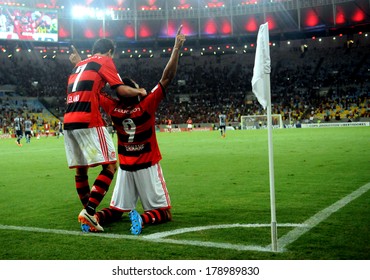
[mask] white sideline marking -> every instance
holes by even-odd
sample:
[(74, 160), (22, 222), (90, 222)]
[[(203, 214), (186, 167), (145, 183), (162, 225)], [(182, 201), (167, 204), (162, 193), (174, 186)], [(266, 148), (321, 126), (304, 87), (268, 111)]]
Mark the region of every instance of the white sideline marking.
[[(238, 224), (218, 225), (204, 226), (178, 229), (170, 231), (138, 236), (121, 234), (97, 233), (84, 233), (80, 231), (74, 231), (40, 228), (32, 227), (10, 226), (0, 224), (0, 230), (13, 230), (33, 232), (80, 236), (109, 238), (116, 239), (124, 239), (148, 241), (149, 242), (197, 246), (236, 250), (241, 251), (251, 251), (272, 252), (271, 245), (265, 246), (246, 245), (225, 243), (209, 242), (186, 240), (165, 239), (166, 237), (184, 233), (212, 229), (218, 229), (240, 227), (249, 228), (266, 227), (270, 227), (270, 224)], [(277, 227), (294, 227), (294, 229), (278, 239), (278, 252), (283, 252), (287, 246), (294, 242), (301, 236), (307, 232), (334, 213), (355, 199), (367, 192), (370, 188), (370, 182), (330, 206), (319, 212), (307, 220), (302, 224), (278, 224)]]
[(304, 224), (308, 226), (304, 227), (297, 227), (280, 238), (279, 238), (277, 242), (279, 251), (284, 251), (285, 247), (289, 245), (295, 241), (301, 236), (307, 232), (334, 213), (355, 199), (359, 197), (365, 193), (370, 190), (370, 183), (368, 183), (348, 195), (335, 203), (319, 212), (305, 221)]
[[(164, 232), (160, 232), (148, 235), (143, 236), (144, 239), (153, 239), (164, 238), (172, 235), (176, 235), (185, 233), (199, 231), (213, 229), (218, 229), (233, 228), (237, 227), (252, 228), (265, 227), (269, 227), (272, 225), (270, 224), (227, 224), (223, 225), (219, 225), (203, 226), (198, 227), (182, 228), (170, 231)], [(279, 224), (278, 227), (303, 227), (306, 225), (298, 224)]]
[[(176, 244), (183, 245), (189, 245), (207, 247), (236, 250), (241, 251), (257, 251), (268, 252), (272, 249), (265, 247), (252, 245), (232, 244), (228, 243), (210, 242), (186, 240), (164, 239), (165, 237), (189, 232), (193, 232), (202, 230), (227, 228), (242, 227), (248, 228), (261, 227), (270, 227), (270, 224), (242, 224), (220, 225), (216, 225), (197, 227), (179, 229), (171, 231), (158, 233), (147, 235), (141, 235), (137, 236), (133, 235), (118, 234), (100, 233), (84, 233), (80, 231), (72, 231), (64, 230), (28, 227), (1, 225), (0, 223), (0, 230), (13, 230), (33, 232), (58, 234), (65, 235), (83, 236), (90, 237), (99, 237), (117, 239), (121, 239), (140, 240), (158, 243)], [(306, 225), (296, 224), (279, 224), (278, 227), (301, 227)]]

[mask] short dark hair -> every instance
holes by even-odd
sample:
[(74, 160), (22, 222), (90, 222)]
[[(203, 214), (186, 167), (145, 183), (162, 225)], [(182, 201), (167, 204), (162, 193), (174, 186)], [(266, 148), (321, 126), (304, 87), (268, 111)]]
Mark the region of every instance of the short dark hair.
[[(119, 99), (124, 101), (127, 106), (139, 103), (142, 98), (139, 96), (128, 97), (118, 96)], [(122, 78), (122, 80), (123, 84), (125, 85), (132, 88), (138, 88), (137, 84), (131, 79), (127, 77)]]
[(136, 88), (136, 86), (135, 82), (131, 79), (127, 77), (123, 77), (125, 78), (122, 78), (122, 82), (127, 86), (134, 88)]
[(113, 41), (109, 39), (99, 39), (94, 43), (92, 53), (94, 54), (99, 53), (104, 54), (108, 52), (109, 52), (110, 49), (113, 55), (115, 48)]

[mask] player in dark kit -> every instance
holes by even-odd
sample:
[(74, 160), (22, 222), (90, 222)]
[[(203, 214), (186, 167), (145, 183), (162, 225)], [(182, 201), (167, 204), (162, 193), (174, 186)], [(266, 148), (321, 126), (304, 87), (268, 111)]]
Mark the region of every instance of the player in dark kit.
[[(103, 224), (119, 219), (124, 212), (128, 212), (131, 220), (131, 233), (140, 235), (143, 225), (164, 223), (171, 220), (171, 204), (161, 167), (159, 163), (162, 158), (158, 145), (155, 130), (155, 114), (160, 102), (165, 98), (165, 90), (171, 82), (176, 74), (180, 50), (185, 40), (185, 36), (181, 33), (182, 25), (178, 31), (172, 53), (159, 82), (146, 97), (142, 98), (133, 97), (129, 98), (120, 96), (118, 101), (102, 94), (100, 104), (111, 117), (117, 132), (118, 140), (119, 168), (115, 186), (110, 206), (96, 213), (97, 220)], [(141, 215), (135, 210), (139, 197), (145, 212)], [(138, 89), (138, 85), (132, 79), (123, 79), (124, 83)]]
[[(145, 89), (134, 89), (124, 84), (117, 71), (112, 58), (114, 50), (114, 45), (112, 41), (107, 39), (98, 39), (93, 46), (92, 56), (82, 61), (75, 48), (70, 57), (71, 62), (75, 64), (71, 74), (68, 79), (67, 98), (67, 105), (64, 117), (64, 135), (66, 155), (69, 168), (76, 168), (75, 183), (78, 195), (84, 208), (78, 216), (78, 220), (81, 224), (82, 230), (87, 226), (90, 231), (103, 231), (103, 229), (96, 220), (94, 216), (97, 207), (104, 197), (110, 185), (116, 170), (116, 154), (114, 145), (100, 113), (100, 107), (98, 101), (98, 97), (102, 89), (107, 83), (119, 94), (125, 96), (131, 96), (146, 95)], [(88, 168), (102, 165), (102, 170), (96, 179), (91, 190), (90, 189), (88, 178)]]

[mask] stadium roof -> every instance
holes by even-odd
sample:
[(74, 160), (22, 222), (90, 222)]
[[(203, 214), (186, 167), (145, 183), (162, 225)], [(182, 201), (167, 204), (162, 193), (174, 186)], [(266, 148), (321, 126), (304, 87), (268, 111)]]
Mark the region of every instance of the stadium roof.
[[(41, 12), (52, 18), (57, 18), (57, 38), (49, 41), (63, 43), (77, 42), (90, 44), (93, 40), (104, 37), (114, 39), (118, 45), (126, 44), (144, 45), (153, 44), (153, 41), (160, 45), (172, 40), (180, 23), (184, 26), (183, 31), (187, 36), (188, 42), (192, 40), (196, 44), (210, 44), (216, 42), (233, 42), (255, 40), (259, 25), (265, 22), (269, 22), (270, 36), (273, 40), (300, 39), (323, 36), (347, 35), (351, 36), (360, 32), (368, 32), (370, 28), (370, 1), (366, 0), (228, 0), (221, 1), (217, 0), (89, 0), (25, 0), (23, 1), (0, 1), (0, 6), (3, 10), (8, 12), (8, 21), (14, 20), (19, 10), (29, 9), (29, 13)], [(5, 34), (0, 39), (12, 40), (12, 36)], [(35, 41), (43, 41), (44, 37), (38, 36)], [(15, 39), (20, 40), (16, 33)]]

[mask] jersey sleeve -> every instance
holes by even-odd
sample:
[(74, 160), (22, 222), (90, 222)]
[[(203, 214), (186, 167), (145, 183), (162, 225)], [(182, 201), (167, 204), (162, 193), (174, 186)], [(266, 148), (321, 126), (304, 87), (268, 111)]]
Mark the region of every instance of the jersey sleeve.
[(116, 103), (117, 105), (118, 100), (113, 98), (107, 94), (103, 92), (100, 92), (99, 96), (98, 94), (99, 104), (104, 111), (108, 114), (109, 114), (114, 110)]
[(164, 99), (165, 93), (165, 91), (163, 87), (159, 82), (151, 91), (148, 95), (144, 100), (144, 105), (147, 111), (154, 113), (157, 109), (159, 106), (160, 102)]
[(115, 88), (120, 85), (122, 85), (124, 84), (118, 72), (117, 71), (116, 66), (115, 66), (113, 61), (111, 58), (107, 58), (100, 71), (105, 80), (107, 81), (111, 88)]

